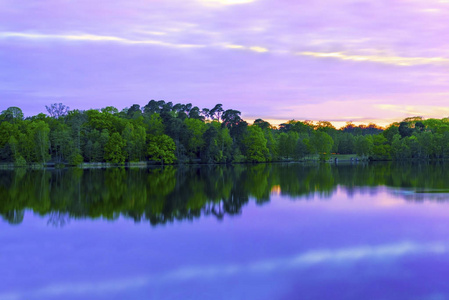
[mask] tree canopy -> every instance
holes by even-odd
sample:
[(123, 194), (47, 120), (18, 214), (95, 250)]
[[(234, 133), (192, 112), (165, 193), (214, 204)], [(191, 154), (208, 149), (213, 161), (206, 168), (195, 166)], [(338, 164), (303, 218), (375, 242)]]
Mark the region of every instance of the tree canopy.
[(196, 162), (210, 163), (259, 162), (312, 159), (327, 160), (331, 153), (356, 154), (361, 158), (374, 160), (439, 159), (449, 158), (449, 119), (425, 119), (421, 117), (411, 117), (390, 125), (385, 130), (374, 124), (356, 126), (349, 121), (342, 129), (336, 129), (329, 121), (320, 121), (316, 122), (291, 120), (276, 127), (264, 120), (257, 118), (251, 126), (242, 118), (240, 111), (233, 109), (225, 109), (222, 104), (217, 104), (210, 108), (200, 108), (190, 103), (186, 104), (152, 100), (145, 105), (134, 104), (120, 111), (116, 107), (109, 106), (101, 109), (71, 110), (61, 102), (46, 106), (48, 114), (41, 114), (25, 118), (21, 109), (17, 107), (10, 107), (0, 113), (0, 161), (22, 165), (29, 163), (53, 163), (70, 164), (82, 162), (107, 162), (117, 164), (129, 162), (153, 161), (166, 164)]

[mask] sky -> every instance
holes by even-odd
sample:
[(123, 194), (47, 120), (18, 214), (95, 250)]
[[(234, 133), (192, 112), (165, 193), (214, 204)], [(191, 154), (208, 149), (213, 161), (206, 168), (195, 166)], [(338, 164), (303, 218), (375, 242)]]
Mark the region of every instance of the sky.
[(59, 0), (34, 1), (21, 0), (0, 0), (0, 111), (12, 106), (19, 106), (27, 117), (45, 111), (45, 104), (63, 103), (73, 109), (101, 108), (112, 105), (120, 110), (135, 104), (145, 105), (152, 99), (176, 103), (191, 103), (201, 108), (211, 108), (220, 102), (225, 109), (238, 109), (245, 120), (264, 119), (276, 124), (291, 120), (327, 120), (336, 124), (373, 122), (384, 125), (412, 116), (443, 118), (449, 116), (449, 7), (449, 0), (378, 0), (374, 1), (332, 0), (120, 0), (113, 1)]

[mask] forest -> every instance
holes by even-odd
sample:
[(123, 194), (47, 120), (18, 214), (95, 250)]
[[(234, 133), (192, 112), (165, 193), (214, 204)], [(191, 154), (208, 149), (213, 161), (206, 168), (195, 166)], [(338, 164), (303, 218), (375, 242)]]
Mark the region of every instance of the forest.
[(233, 109), (225, 110), (220, 103), (211, 108), (199, 108), (193, 105), (152, 100), (142, 107), (138, 103), (120, 111), (111, 106), (100, 109), (72, 110), (61, 102), (46, 106), (47, 114), (40, 114), (26, 118), (19, 107), (10, 107), (0, 113), (0, 161), (18, 166), (33, 164), (78, 165), (85, 163), (108, 163), (121, 165), (136, 162), (149, 162), (165, 164), (182, 163), (233, 163), (316, 160), (327, 161), (331, 154), (353, 154), (364, 160), (435, 160), (449, 158), (449, 118), (437, 119), (424, 119), (420, 117), (411, 117), (382, 128), (374, 124), (356, 126), (349, 121), (345, 127), (337, 129), (328, 121), (313, 122), (292, 120), (275, 127), (260, 118), (249, 124), (241, 118), (241, 112)]

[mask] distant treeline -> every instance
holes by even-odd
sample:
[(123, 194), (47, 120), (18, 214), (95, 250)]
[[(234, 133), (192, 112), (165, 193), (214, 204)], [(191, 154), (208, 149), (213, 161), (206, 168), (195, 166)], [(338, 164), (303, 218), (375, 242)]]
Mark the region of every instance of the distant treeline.
[(329, 122), (325, 121), (314, 122), (293, 120), (276, 127), (259, 118), (251, 125), (240, 118), (241, 112), (233, 109), (224, 110), (221, 104), (201, 109), (193, 105), (151, 100), (148, 104), (142, 107), (136, 104), (121, 111), (111, 106), (98, 110), (71, 110), (61, 103), (46, 106), (48, 113), (25, 118), (20, 107), (11, 107), (3, 111), (0, 116), (0, 161), (23, 165), (30, 163), (48, 163), (77, 165), (84, 162), (107, 162), (121, 165), (126, 162), (157, 161), (162, 163), (189, 162), (216, 163), (249, 162), (264, 162), (286, 160), (302, 160), (306, 158), (326, 160), (331, 153), (348, 154), (356, 154), (364, 159), (378, 160), (405, 159), (439, 159), (449, 157), (449, 119), (432, 119), (424, 120), (419, 117), (409, 118), (400, 123), (393, 123), (385, 130), (374, 124), (356, 126), (350, 123), (338, 130)]

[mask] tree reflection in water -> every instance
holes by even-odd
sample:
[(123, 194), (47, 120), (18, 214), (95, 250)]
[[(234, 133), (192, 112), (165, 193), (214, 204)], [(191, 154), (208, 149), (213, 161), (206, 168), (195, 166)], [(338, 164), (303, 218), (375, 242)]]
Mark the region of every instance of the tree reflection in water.
[[(238, 215), (251, 198), (258, 204), (269, 202), (273, 189), (294, 199), (308, 199), (317, 193), (323, 198), (330, 197), (339, 186), (350, 195), (356, 191), (368, 187), (384, 186), (393, 187), (394, 193), (407, 200), (420, 201), (427, 199), (443, 200), (449, 188), (447, 167), (443, 164), (409, 164), (378, 163), (374, 164), (350, 164), (344, 165), (316, 164), (312, 165), (294, 164), (267, 164), (224, 166), (199, 166), (169, 167), (149, 169), (131, 169), (117, 168), (102, 170), (95, 169), (33, 170), (0, 171), (0, 216), (10, 224), (20, 224), (24, 218), (24, 212), (27, 208), (37, 214), (48, 217), (48, 225), (63, 226), (72, 219), (91, 218), (103, 218), (112, 220), (123, 217), (132, 219), (136, 222), (149, 222), (153, 225), (163, 224), (175, 221), (190, 220), (209, 215), (221, 220), (228, 215)], [(426, 194), (431, 193), (433, 198)]]

